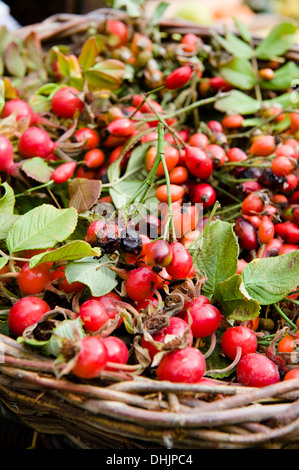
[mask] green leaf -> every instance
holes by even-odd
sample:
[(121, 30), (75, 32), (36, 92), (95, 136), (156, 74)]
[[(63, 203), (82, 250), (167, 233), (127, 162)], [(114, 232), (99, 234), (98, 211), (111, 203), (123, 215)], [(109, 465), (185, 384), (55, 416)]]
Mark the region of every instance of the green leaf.
[(0, 270), (8, 263), (9, 259), (5, 257), (1, 256), (0, 257)]
[(154, 26), (158, 24), (161, 20), (165, 12), (169, 6), (169, 3), (164, 2), (160, 2), (156, 7), (154, 12), (150, 21), (150, 26)]
[(224, 66), (220, 67), (220, 73), (223, 78), (228, 82), (236, 87), (244, 90), (248, 90), (252, 89), (255, 85), (257, 81), (256, 77), (251, 64), (248, 60), (240, 57), (235, 57), (228, 62)]
[(4, 58), (4, 62), (6, 67), (8, 71), (11, 75), (16, 77), (23, 78), (26, 72), (26, 68), (19, 45), (15, 42), (11, 42), (8, 46), (5, 51)]
[(248, 59), (252, 58), (253, 54), (253, 50), (250, 45), (245, 42), (234, 34), (229, 31), (224, 38), (219, 35), (216, 35), (216, 38), (221, 45), (226, 51), (231, 53), (235, 57), (243, 58), (244, 59)]
[(0, 189), (4, 189), (4, 193), (2, 197), (0, 199), (0, 211), (1, 215), (6, 214), (13, 214), (14, 210), (15, 200), (14, 192), (10, 185), (6, 182), (0, 185)]
[(113, 4), (113, 8), (116, 10), (120, 10), (124, 7), (126, 10), (129, 16), (133, 18), (138, 17), (140, 16), (141, 12), (140, 4), (141, 6), (143, 2), (143, 0), (114, 0)]
[(293, 290), (297, 288), (299, 276), (299, 252), (296, 251), (275, 257), (265, 258), (257, 258), (248, 263), (242, 272), (242, 278), (245, 287), (250, 296), (258, 301), (262, 305), (269, 305), (277, 302), (281, 300)]
[(60, 72), (63, 76), (67, 77), (69, 76), (71, 71), (70, 68), (70, 64), (68, 59), (66, 55), (61, 52), (57, 46), (55, 46), (54, 45), (53, 50), (56, 54), (58, 62), (58, 67)]
[(260, 305), (258, 301), (250, 296), (245, 287), (240, 274), (234, 274), (229, 278), (217, 284), (215, 289), (214, 298), (215, 301), (220, 303), (221, 308), (225, 317), (229, 319), (243, 321), (249, 320), (254, 318), (260, 313)]
[(90, 69), (85, 72), (86, 79), (90, 88), (97, 91), (98, 90), (106, 89), (111, 90), (116, 90), (120, 87), (121, 81), (117, 78), (107, 75), (102, 72), (98, 70), (92, 69)]
[(65, 272), (66, 278), (69, 283), (76, 281), (80, 282), (88, 286), (93, 296), (102, 296), (112, 291), (116, 287), (118, 283), (115, 272), (106, 266), (103, 265), (111, 260), (109, 257), (105, 255), (99, 260), (90, 257), (75, 261), (70, 262), (66, 265)]
[(233, 225), (227, 222), (221, 220), (217, 220), (212, 222), (203, 238), (201, 250), (195, 260), (195, 267), (199, 270), (203, 270), (207, 276), (207, 280), (202, 290), (206, 294), (204, 295), (212, 296), (218, 283), (228, 278), (237, 272), (237, 262), (239, 251), (239, 245), (233, 229)]
[(96, 203), (101, 193), (101, 189), (102, 185), (101, 180), (91, 180), (84, 178), (76, 178), (69, 181), (68, 184), (68, 190), (70, 199), (69, 203), (69, 207), (73, 207), (80, 213), (87, 211)]
[(255, 50), (255, 54), (257, 58), (262, 59), (269, 59), (280, 56), (284, 55), (291, 47), (295, 42), (296, 38), (295, 35), (297, 30), (297, 26), (291, 23), (287, 22), (282, 22), (272, 29), (268, 35), (262, 40)]
[(31, 70), (38, 70), (44, 68), (43, 58), (43, 54), (40, 39), (35, 31), (31, 31), (25, 39), (24, 41), (25, 49), (25, 60), (27, 67)]
[(130, 198), (138, 189), (141, 185), (142, 184), (139, 180), (137, 181), (128, 181), (124, 180), (114, 185), (113, 187), (109, 188), (109, 193), (112, 199), (113, 203), (116, 208), (120, 208), (124, 206)]
[(22, 164), (22, 171), (29, 177), (39, 182), (44, 183), (50, 181), (53, 170), (43, 158), (37, 157), (25, 160)]
[(50, 251), (33, 256), (30, 260), (30, 269), (42, 263), (46, 262), (69, 261), (78, 260), (87, 257), (97, 256), (101, 256), (101, 252), (100, 248), (93, 248), (86, 242), (81, 240), (77, 240), (68, 243), (52, 251)]
[(21, 216), (16, 214), (1, 214), (0, 217), (0, 240), (5, 240), (11, 227)]
[[(137, 146), (132, 152), (128, 161), (127, 167), (126, 168), (125, 175), (126, 175), (133, 170), (143, 165), (144, 165), (146, 153), (149, 148), (150, 147), (155, 144), (152, 142), (148, 142)], [(136, 176), (135, 174), (133, 178), (137, 177)]]
[(99, 50), (97, 42), (95, 38), (91, 37), (85, 41), (85, 42), (82, 47), (81, 52), (78, 58), (80, 66), (85, 70), (89, 69), (90, 67), (94, 66), (97, 55), (98, 57)]
[(108, 77), (114, 78), (119, 80), (120, 79), (121, 79), (126, 69), (124, 63), (116, 59), (108, 59), (98, 62), (93, 68), (93, 70), (96, 70), (103, 73), (104, 74)]
[(294, 61), (290, 61), (275, 71), (273, 80), (261, 80), (260, 85), (265, 89), (277, 91), (286, 90), (292, 86), (292, 81), (298, 79), (299, 75), (299, 67)]
[(54, 247), (57, 243), (65, 240), (76, 228), (78, 214), (76, 210), (72, 208), (68, 209), (58, 209), (49, 204), (42, 204), (21, 216), (10, 228), (8, 232), (6, 242), (10, 253), (14, 253), (29, 249), (41, 249)]
[(231, 90), (222, 97), (221, 97), (216, 101), (214, 106), (216, 110), (226, 113), (229, 112), (239, 113), (243, 115), (254, 114), (259, 110), (261, 105), (259, 101), (238, 90)]
[(243, 40), (249, 43), (253, 42), (252, 41), (252, 37), (250, 32), (245, 24), (238, 19), (238, 18), (235, 17), (233, 18), (235, 25), (239, 31), (240, 34)]

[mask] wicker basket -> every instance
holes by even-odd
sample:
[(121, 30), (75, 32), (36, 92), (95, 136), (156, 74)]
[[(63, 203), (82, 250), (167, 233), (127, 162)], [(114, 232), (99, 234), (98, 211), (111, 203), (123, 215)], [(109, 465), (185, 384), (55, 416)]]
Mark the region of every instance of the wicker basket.
[(6, 336), (1, 336), (1, 342), (5, 348), (4, 362), (0, 365), (0, 397), (8, 408), (15, 413), (28, 425), (40, 433), (49, 434), (64, 435), (81, 448), (108, 449), (177, 448), (181, 449), (214, 448), (226, 449), (251, 448), (284, 448), (299, 442), (299, 380), (295, 379), (279, 383), (259, 389), (255, 389), (219, 382), (219, 385), (169, 383), (123, 373), (104, 372), (99, 379), (87, 383), (75, 381), (71, 378), (58, 379), (53, 373), (53, 361), (37, 355)]
[[(0, 334), (0, 344), (4, 346), (3, 359), (0, 364), (0, 397), (4, 404), (25, 423), (39, 433), (66, 436), (76, 447), (84, 449), (196, 449), (296, 448), (299, 443), (299, 380), (295, 379), (258, 389), (253, 389), (229, 383), (220, 382), (216, 385), (168, 383), (123, 372), (103, 372), (97, 380), (85, 382), (68, 376), (58, 379), (53, 372), (53, 361), (40, 355), (6, 336)], [(56, 15), (39, 24), (23, 27), (14, 33), (23, 39), (34, 30), (44, 44), (67, 41), (74, 35), (82, 35), (91, 24), (101, 23), (109, 17), (122, 19), (126, 13), (100, 9), (83, 16), (63, 14)], [(174, 32), (193, 32), (207, 39), (211, 34), (211, 29), (178, 21), (162, 21), (161, 29), (170, 34)], [(291, 59), (299, 62), (299, 48), (295, 47), (287, 55)]]

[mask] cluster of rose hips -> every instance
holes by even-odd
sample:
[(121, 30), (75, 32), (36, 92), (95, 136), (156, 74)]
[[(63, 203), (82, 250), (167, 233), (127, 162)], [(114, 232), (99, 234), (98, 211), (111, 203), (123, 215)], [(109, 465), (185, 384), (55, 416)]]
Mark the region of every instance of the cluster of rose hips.
[[(80, 317), (86, 331), (73, 371), (78, 377), (91, 378), (96, 376), (104, 369), (116, 369), (129, 361), (129, 349), (126, 343), (117, 336), (117, 328), (123, 328), (123, 318), (120, 314), (124, 301), (144, 316), (151, 309), (161, 309), (159, 294), (164, 295), (164, 288), (194, 277), (195, 271), (188, 244), (197, 238), (204, 226), (197, 204), (209, 212), (218, 197), (216, 173), (227, 169), (236, 180), (247, 179), (230, 191), (243, 199), (234, 227), (242, 250), (238, 270), (254, 257), (277, 256), (298, 248), (299, 240), (298, 147), (299, 113), (290, 113), (291, 125), (288, 135), (280, 143), (271, 135), (254, 136), (249, 149), (241, 149), (229, 136), (240, 129), (244, 118), (238, 114), (227, 115), (221, 120), (208, 120), (205, 132), (188, 128), (176, 129), (178, 120), (174, 118), (164, 119), (169, 131), (165, 136), (164, 158), (171, 185), (165, 183), (165, 167), (160, 163), (156, 172), (157, 181), (156, 196), (161, 205), (172, 201), (173, 225), (177, 239), (168, 241), (161, 237), (170, 210), (163, 212), (160, 218), (148, 216), (141, 226), (112, 222), (107, 218), (97, 220), (91, 223), (84, 239), (94, 246), (99, 246), (104, 254), (120, 253), (120, 262), (126, 267), (118, 271), (126, 289), (123, 297), (113, 291), (100, 298), (90, 297), (82, 303), (76, 315)], [(51, 98), (51, 112), (61, 120), (73, 120), (79, 117), (79, 123), (68, 142), (53, 139), (47, 129), (48, 124), (22, 99), (7, 100), (0, 117), (5, 118), (16, 112), (17, 119), (27, 119), (28, 127), (18, 138), (17, 153), (8, 137), (0, 135), (0, 171), (12, 177), (18, 176), (20, 161), (37, 156), (58, 165), (51, 175), (51, 181), (58, 185), (74, 177), (105, 180), (108, 166), (122, 156), (128, 142), (142, 130), (144, 134), (140, 139), (140, 143), (152, 142), (145, 155), (145, 168), (149, 174), (157, 157), (157, 123), (164, 110), (158, 99), (154, 100), (136, 93), (118, 106), (112, 106), (105, 114), (98, 117), (98, 127), (92, 128), (84, 121), (85, 97), (75, 87), (63, 86)], [(193, 342), (213, 336), (223, 320), (220, 310), (206, 297), (200, 294), (188, 299), (180, 311), (168, 319), (169, 323), (151, 334), (151, 341), (145, 334), (140, 342), (152, 361), (171, 337), (180, 338), (182, 346), (165, 352), (156, 369), (156, 376), (161, 380), (196, 382), (202, 379), (206, 368), (205, 357)], [(77, 281), (69, 285), (65, 277), (65, 265), (57, 266), (52, 263), (44, 263), (32, 268), (26, 263), (19, 262), (16, 280), (22, 298), (15, 302), (9, 313), (9, 326), (14, 336), (22, 335), (24, 330), (42, 319), (52, 309), (47, 302), (39, 297), (50, 286), (56, 286), (58, 291), (72, 296), (83, 292), (85, 286)], [(162, 86), (169, 91), (175, 91), (188, 84), (194, 74), (200, 79), (203, 73), (186, 62), (165, 77), (152, 60), (152, 43), (147, 36), (135, 32), (132, 37), (128, 28), (123, 22), (107, 21), (108, 46), (112, 56), (137, 67), (146, 64), (144, 75), (147, 86), (151, 89)], [(221, 346), (224, 354), (233, 361), (238, 360), (237, 377), (242, 384), (253, 386), (263, 386), (280, 380), (279, 371), (272, 361), (257, 352), (257, 337), (253, 323), (246, 325), (228, 326), (222, 337)], [(199, 90), (201, 94), (231, 89), (224, 80), (216, 76), (199, 82)], [(189, 33), (176, 46), (185, 58), (202, 46), (201, 39)], [(116, 321), (116, 334), (103, 336), (99, 333), (110, 321)], [(121, 161), (121, 171), (125, 171), (132, 149), (125, 151)], [(154, 240), (148, 236), (148, 228), (154, 226), (156, 233)], [(33, 251), (21, 254), (25, 260), (38, 252)], [(83, 161), (72, 157), (72, 152), (78, 152)], [(100, 199), (111, 204), (113, 200), (108, 196)], [(260, 163), (269, 165), (264, 169), (260, 169)]]

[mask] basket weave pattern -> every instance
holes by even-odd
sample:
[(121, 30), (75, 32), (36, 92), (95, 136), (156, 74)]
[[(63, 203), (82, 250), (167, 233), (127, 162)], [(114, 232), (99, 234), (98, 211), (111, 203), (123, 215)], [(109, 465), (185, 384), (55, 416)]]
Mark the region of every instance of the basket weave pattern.
[[(103, 372), (99, 378), (87, 383), (67, 377), (58, 379), (53, 372), (53, 361), (34, 352), (10, 338), (0, 334), (0, 340), (4, 348), (3, 360), (0, 364), (0, 399), (26, 423), (40, 433), (65, 434), (81, 448), (111, 448), (115, 449), (146, 448), (184, 448), (188, 449), (205, 448), (282, 448), (294, 446), (299, 442), (299, 380), (295, 379), (258, 389), (254, 389), (221, 382), (214, 386), (199, 384), (186, 384), (161, 382), (148, 378), (130, 375), (125, 372)], [(109, 17), (122, 18), (124, 13), (101, 9), (86, 15), (56, 15), (39, 24), (21, 28), (16, 33), (21, 39), (34, 30), (44, 44), (65, 40), (82, 33), (93, 23), (101, 23)], [(178, 22), (161, 22), (161, 29), (166, 32), (193, 32), (204, 37), (210, 36), (210, 29)], [(296, 47), (288, 53), (291, 60), (299, 60), (299, 51)]]

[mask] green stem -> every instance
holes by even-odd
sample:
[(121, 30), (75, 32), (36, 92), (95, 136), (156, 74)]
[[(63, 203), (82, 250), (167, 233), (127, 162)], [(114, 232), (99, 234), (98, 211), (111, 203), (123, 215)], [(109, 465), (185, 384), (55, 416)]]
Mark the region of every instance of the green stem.
[(276, 310), (280, 315), (293, 329), (297, 330), (297, 326), (288, 318), (277, 304), (273, 304), (273, 305)]
[[(141, 108), (145, 102), (146, 101), (145, 97), (143, 100), (129, 117), (129, 119), (132, 119)], [(165, 85), (161, 85), (161, 86), (147, 92), (145, 96), (147, 97), (154, 93), (156, 93), (165, 88)]]
[[(164, 150), (164, 130), (163, 126), (160, 121), (158, 124), (158, 143), (157, 152), (160, 156), (161, 161), (163, 166), (167, 188), (168, 200), (168, 212), (169, 210), (168, 219), (168, 233), (169, 231), (169, 225), (170, 225), (172, 237), (172, 241), (176, 241), (176, 237), (175, 233), (173, 217), (173, 211), (171, 195), (170, 181), (169, 174), (165, 159)], [(169, 232), (168, 237), (169, 239)]]
[[(192, 103), (191, 104), (177, 110), (169, 113), (163, 116), (163, 120), (170, 118), (176, 117), (182, 114), (187, 112), (192, 111), (197, 108), (203, 106), (213, 103), (219, 99), (227, 95), (227, 93), (221, 93), (212, 97), (203, 99)], [(148, 122), (156, 120), (154, 117), (150, 117), (144, 120)]]
[(186, 147), (186, 144), (177, 133), (174, 129), (169, 126), (163, 117), (158, 113), (157, 112), (147, 98), (145, 98), (145, 100), (150, 108), (152, 110), (156, 117), (173, 136), (176, 140), (180, 142), (180, 144), (184, 147)]
[(220, 206), (220, 203), (217, 201), (216, 201), (211, 211), (207, 222), (204, 228), (203, 227), (202, 236), (204, 237), (213, 218), (217, 210)]
[(47, 188), (53, 184), (55, 183), (53, 182), (55, 181), (51, 180), (38, 186), (32, 187), (26, 190), (22, 193), (16, 194), (15, 197), (18, 197), (25, 196), (30, 193), (41, 189)]

